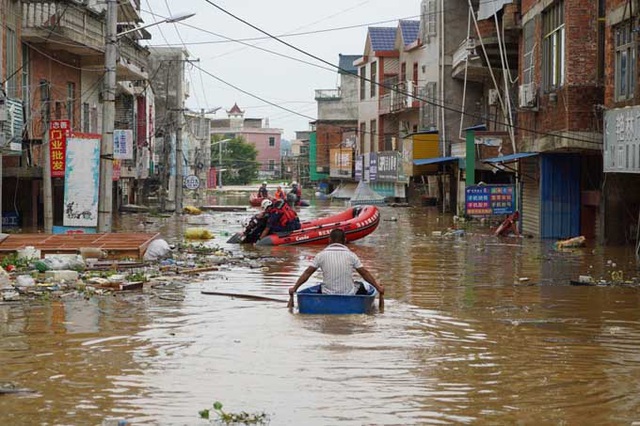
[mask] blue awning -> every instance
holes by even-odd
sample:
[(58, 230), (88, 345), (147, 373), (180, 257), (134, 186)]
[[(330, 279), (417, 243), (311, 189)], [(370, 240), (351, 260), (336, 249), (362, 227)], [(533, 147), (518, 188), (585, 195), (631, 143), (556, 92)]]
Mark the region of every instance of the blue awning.
[(504, 163), (513, 162), (523, 158), (525, 158), (540, 155), (536, 152), (524, 152), (502, 156), (485, 159), (482, 160), (482, 162), (487, 163)]
[(423, 165), (442, 163), (461, 160), (460, 159), (460, 157), (453, 157), (449, 156), (451, 157), (440, 157), (421, 159), (415, 159), (413, 160), (413, 164), (418, 166)]

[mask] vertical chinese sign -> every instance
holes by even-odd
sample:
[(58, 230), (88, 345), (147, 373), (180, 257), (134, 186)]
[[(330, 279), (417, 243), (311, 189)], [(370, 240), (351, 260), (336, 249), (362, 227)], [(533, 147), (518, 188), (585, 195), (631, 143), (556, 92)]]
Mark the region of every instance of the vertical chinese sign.
[(70, 134), (70, 120), (53, 120), (50, 122), (49, 137), (49, 141), (51, 176), (56, 178), (65, 177), (65, 165), (66, 145), (67, 139)]
[(71, 227), (97, 227), (98, 210), (100, 150), (100, 135), (86, 134), (74, 134), (67, 139), (66, 166), (64, 193), (64, 206), (63, 225)]

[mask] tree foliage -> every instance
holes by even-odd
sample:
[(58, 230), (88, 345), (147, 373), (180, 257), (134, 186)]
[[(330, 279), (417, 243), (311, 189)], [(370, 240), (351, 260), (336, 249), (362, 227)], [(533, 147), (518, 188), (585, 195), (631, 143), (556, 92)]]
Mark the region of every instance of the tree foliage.
[[(222, 173), (222, 180), (223, 184), (239, 185), (246, 185), (257, 179), (258, 175), (259, 165), (257, 161), (257, 151), (254, 145), (246, 142), (243, 137), (236, 137), (226, 142), (216, 143), (223, 138), (212, 139), (211, 152), (211, 166), (216, 168), (220, 167), (224, 170)], [(221, 164), (219, 164), (220, 158), (220, 149), (222, 149)]]

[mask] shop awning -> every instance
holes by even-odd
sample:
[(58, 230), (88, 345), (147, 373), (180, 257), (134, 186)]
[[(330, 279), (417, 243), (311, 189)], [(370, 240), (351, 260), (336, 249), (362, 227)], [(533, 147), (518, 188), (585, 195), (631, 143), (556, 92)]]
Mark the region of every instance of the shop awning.
[(413, 164), (418, 166), (423, 165), (435, 164), (448, 162), (457, 161), (461, 159), (460, 157), (455, 157), (449, 156), (451, 157), (439, 157), (431, 158), (419, 159), (415, 159), (413, 160)]
[(525, 158), (540, 155), (536, 152), (523, 152), (519, 153), (502, 156), (485, 159), (482, 160), (482, 162), (495, 164), (496, 163), (505, 163), (514, 162), (523, 158)]

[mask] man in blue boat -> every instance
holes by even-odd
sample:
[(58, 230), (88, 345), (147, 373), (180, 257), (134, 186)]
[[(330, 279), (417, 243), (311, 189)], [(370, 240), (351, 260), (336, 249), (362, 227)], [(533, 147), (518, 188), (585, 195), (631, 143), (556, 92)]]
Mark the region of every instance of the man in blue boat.
[(372, 285), (380, 294), (384, 296), (384, 286), (380, 285), (375, 278), (363, 265), (357, 255), (345, 246), (346, 236), (343, 230), (334, 228), (329, 235), (330, 243), (327, 247), (315, 256), (311, 265), (302, 274), (293, 286), (288, 289), (291, 296), (314, 274), (317, 269), (321, 269), (323, 274), (323, 283), (321, 290), (323, 294), (337, 294), (344, 295), (363, 294), (367, 293), (365, 286), (361, 283), (354, 282), (353, 275), (354, 269), (366, 281)]

